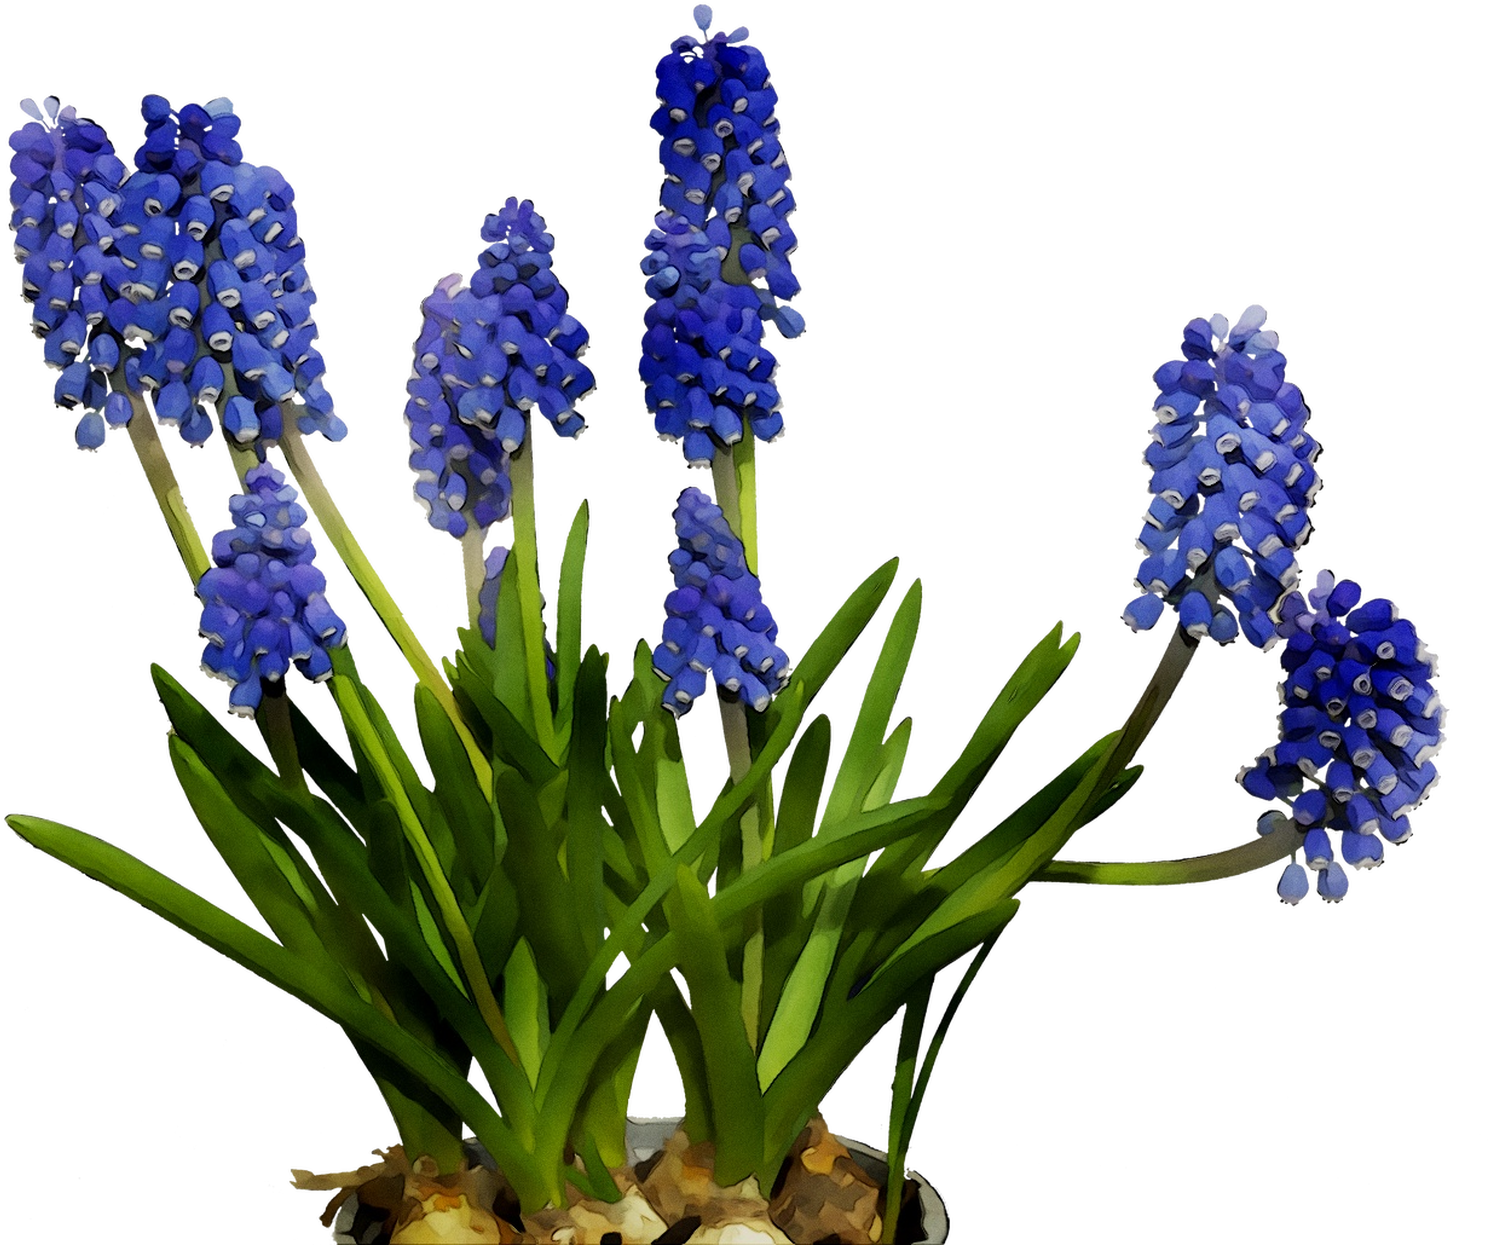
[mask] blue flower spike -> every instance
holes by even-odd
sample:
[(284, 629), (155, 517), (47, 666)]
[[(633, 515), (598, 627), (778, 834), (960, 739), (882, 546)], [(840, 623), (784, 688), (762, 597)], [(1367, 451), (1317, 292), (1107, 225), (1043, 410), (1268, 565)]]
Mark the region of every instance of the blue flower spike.
[(104, 429), (127, 426), (135, 409), (129, 398), (148, 398), (160, 422), (174, 425), (190, 445), (208, 441), (226, 368), (233, 370), (236, 389), (259, 413), (230, 434), (238, 443), (273, 442), (282, 430), (281, 404), (301, 431), (339, 440), (346, 432), (321, 381), (325, 366), (313, 343), (317, 333), (310, 310), (315, 298), (304, 265), (304, 245), (298, 236), (292, 188), (275, 169), (246, 163), (235, 137), (240, 123), (226, 98), (174, 110), (164, 97), (150, 95), (141, 103), (147, 138), (136, 154), (133, 172), (118, 158), (103, 129), (50, 99), (43, 110), (28, 100), (21, 105), (32, 120), (11, 136), (13, 183), (10, 196), (17, 257), (23, 266), (22, 294), (33, 305), (33, 330), (44, 339), (44, 359), (64, 372), (55, 394), (59, 405), (84, 411), (77, 436), (82, 448), (96, 449)]
[[(1252, 305), (1232, 327), (1222, 315), (1190, 321), (1183, 332), (1182, 358), (1165, 364), (1153, 376), (1160, 393), (1153, 404), (1157, 420), (1144, 461), (1152, 472), (1149, 490), (1154, 495), (1137, 542), (1144, 556), (1135, 581), (1144, 594), (1128, 605), (1122, 619), (1136, 631), (1155, 626), (1165, 602), (1179, 611), (1180, 623), (1189, 634), (1227, 644), (1242, 634), (1255, 646), (1268, 649), (1278, 640), (1279, 603), (1298, 581), (1295, 553), (1311, 535), (1310, 507), (1321, 485), (1314, 465), (1321, 448), (1305, 429), (1309, 411), (1297, 387), (1285, 379), (1286, 359), (1277, 348), (1277, 334), (1263, 329), (1265, 309)], [(1198, 602), (1206, 584), (1235, 607)]]
[(706, 691), (706, 674), (711, 671), (722, 696), (740, 700), (757, 712), (763, 712), (789, 679), (789, 658), (775, 643), (777, 627), (761, 595), (760, 581), (747, 567), (743, 546), (717, 505), (696, 487), (682, 491), (673, 515), (679, 545), (669, 558), (676, 588), (666, 599), (662, 641), (653, 652), (653, 670), (667, 682), (662, 704), (678, 718)]
[(488, 244), (467, 286), (458, 273), (440, 280), (422, 304), (423, 324), (414, 346), (414, 364), (404, 412), (412, 447), (409, 464), (418, 477), (413, 493), (435, 528), (461, 538), (473, 523), (482, 531), (510, 513), (509, 459), (526, 441), (531, 410), (539, 410), (559, 436), (576, 437), (586, 424), (576, 404), (596, 387), (592, 372), (579, 360), (588, 346), (588, 330), (568, 312), (568, 293), (552, 273), (553, 237), (529, 200), (508, 199), (501, 212), (487, 216), (481, 235)]
[(325, 600), (325, 577), (313, 566), (314, 552), (296, 490), (273, 468), (263, 463), (246, 473), (245, 492), (230, 499), (234, 527), (217, 533), (211, 550), (215, 567), (203, 574), (196, 591), (203, 605), (199, 633), (208, 640), (201, 668), (234, 685), (229, 695), (230, 712), (253, 718), (262, 698), (264, 681), (280, 682), (292, 662), (307, 678), (321, 682), (331, 674), (329, 650), (345, 643), (345, 626)]
[[(1317, 873), (1317, 892), (1329, 903), (1342, 899), (1349, 885), (1343, 866), (1368, 870), (1382, 864), (1384, 843), (1402, 844), (1412, 834), (1408, 814), (1426, 798), (1439, 777), (1432, 759), (1442, 745), (1445, 711), (1432, 684), (1437, 662), (1393, 603), (1384, 599), (1363, 600), (1360, 586), (1324, 570), (1312, 591), (1289, 593), (1280, 604), (1277, 633), (1286, 642), (1280, 658), (1286, 677), (1281, 686), (1280, 741), (1239, 772), (1237, 779), (1252, 796), (1289, 803), (1290, 817), (1273, 808), (1262, 815), (1257, 828), (1261, 834), (1303, 832), (1301, 849), (1307, 865)], [(1288, 903), (1300, 901), (1295, 861), (1284, 872), (1279, 894)], [(1342, 861), (1335, 859), (1334, 836), (1338, 839)]]
[(800, 291), (789, 260), (797, 241), (787, 218), (795, 209), (767, 65), (758, 49), (739, 43), (749, 35), (746, 29), (706, 36), (713, 18), (709, 6), (698, 6), (693, 15), (705, 38), (681, 37), (657, 66), (658, 107), (650, 124), (661, 136), (660, 157), (664, 172), (660, 206), (641, 266), (649, 299), (639, 370), (659, 437), (681, 443), (689, 466), (708, 466), (717, 450), (740, 442), (747, 427), (759, 440), (773, 440), (783, 432), (774, 355), (763, 346), (765, 321), (772, 322), (782, 337), (793, 338), (804, 330), (804, 319), (786, 303)]

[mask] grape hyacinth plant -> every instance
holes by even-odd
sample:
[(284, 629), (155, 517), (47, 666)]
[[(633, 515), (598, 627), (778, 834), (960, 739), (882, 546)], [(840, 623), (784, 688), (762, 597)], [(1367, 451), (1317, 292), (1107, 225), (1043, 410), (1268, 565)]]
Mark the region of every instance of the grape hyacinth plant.
[[(1301, 568), (1320, 488), (1311, 415), (1261, 307), (1187, 323), (1178, 358), (1159, 367), (1136, 598), (1122, 616), (1140, 634), (1174, 608), (1177, 626), (1128, 717), (1067, 756), (1042, 785), (1007, 779), (996, 821), (950, 838), (1002, 753), (1072, 664), (1080, 639), (1056, 623), (1012, 669), (922, 794), (901, 794), (912, 720), (893, 720), (922, 613), (918, 580), (899, 599), (844, 739), (813, 704), (890, 595), (898, 559), (855, 570), (861, 582), (811, 642), (784, 649), (759, 576), (761, 484), (753, 445), (783, 432), (776, 363), (764, 335), (800, 336), (791, 192), (770, 70), (745, 29), (710, 35), (712, 10), (696, 8), (700, 37), (682, 36), (655, 67), (663, 187), (641, 264), (646, 298), (638, 390), (619, 384), (606, 424), (645, 424), (712, 475), (712, 493), (651, 477), (628, 481), (635, 514), (595, 515), (605, 525), (672, 510), (676, 546), (644, 553), (660, 610), (617, 679), (581, 608), (591, 515), (584, 501), (568, 529), (551, 607), (540, 587), (533, 412), (571, 441), (595, 412), (586, 330), (553, 268), (557, 234), (527, 199), (510, 198), (484, 221), (475, 271), (441, 278), (406, 321), (415, 338), (404, 406), (417, 503), (460, 546), (465, 604), (450, 658), (433, 660), (355, 537), (310, 454), (310, 433), (333, 445), (350, 432), (328, 397), (292, 187), (278, 171), (246, 162), (234, 105), (143, 98), (144, 140), (127, 166), (101, 126), (49, 97), (12, 136), (12, 219), (23, 296), (79, 448), (96, 451), (123, 427), (197, 597), (203, 671), (231, 684), (223, 704), (153, 666), (173, 772), (203, 829), (270, 932), (265, 934), (104, 839), (32, 814), (6, 819), (25, 841), (124, 894), (313, 1008), (342, 1028), (385, 1102), (399, 1141), (373, 1166), (328, 1176), (295, 1171), (299, 1188), (334, 1191), (343, 1240), (917, 1241), (938, 1230), (906, 1156), (955, 1013), (1033, 881), (1153, 886), (1201, 882), (1285, 864), (1277, 894), (1293, 906), (1312, 888), (1331, 903), (1412, 834), (1409, 816), (1434, 787), (1444, 719), (1433, 657), (1394, 604), (1324, 570), (1304, 593)], [(1282, 661), (1280, 737), (1238, 776), (1244, 791), (1273, 805), (1239, 847), (1173, 860), (1105, 864), (1065, 856), (1073, 838), (1129, 795), (1143, 772), (1134, 760), (1208, 637), (1224, 647), (1241, 635)], [(875, 1180), (826, 1129), (821, 1104), (872, 1039), (898, 1018), (884, 1177)], [(399, 734), (354, 659), (347, 626), (329, 602), (315, 542), (338, 557), (413, 672), (416, 739)], [(653, 1020), (674, 1056), (686, 1109), (671, 1138), (643, 1163), (628, 1137), (633, 1082)], [(155, 425), (174, 424), (189, 447), (224, 450), (237, 479), (229, 526), (204, 546)], [(686, 754), (718, 744), (729, 776), (710, 800)], [(948, 1005), (931, 1017), (935, 979), (968, 955)], [(554, 472), (598, 471), (573, 445)], [(322, 698), (340, 733), (317, 727), (310, 698)], [(709, 696), (720, 725), (687, 716)], [(1261, 661), (1242, 646), (1210, 661)], [(117, 470), (88, 454), (77, 471)]]

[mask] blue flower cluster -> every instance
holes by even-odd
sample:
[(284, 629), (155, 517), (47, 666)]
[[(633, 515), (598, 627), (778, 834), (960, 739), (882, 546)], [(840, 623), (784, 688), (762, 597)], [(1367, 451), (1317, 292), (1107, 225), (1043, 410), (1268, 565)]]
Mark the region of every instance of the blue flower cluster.
[[(1329, 902), (1343, 898), (1348, 878), (1334, 856), (1329, 831), (1340, 832), (1342, 860), (1355, 868), (1371, 868), (1382, 861), (1382, 839), (1401, 844), (1412, 833), (1407, 813), (1423, 800), (1438, 779), (1431, 758), (1440, 749), (1445, 712), (1430, 681), (1436, 671), (1435, 660), (1392, 602), (1380, 598), (1361, 603), (1360, 586), (1324, 571), (1305, 599), (1294, 591), (1283, 600), (1278, 633), (1286, 639), (1281, 661), (1287, 677), (1281, 685), (1280, 741), (1237, 775), (1244, 789), (1263, 800), (1284, 799), (1290, 806), (1290, 818), (1276, 809), (1263, 814), (1257, 826), (1261, 833), (1300, 832), (1306, 865), (1318, 873), (1318, 892)], [(1293, 905), (1308, 892), (1306, 873), (1295, 860), (1285, 870), (1277, 893)]]
[(231, 711), (252, 718), (262, 699), (262, 680), (279, 681), (293, 661), (305, 676), (317, 682), (331, 675), (331, 662), (327, 650), (344, 644), (345, 626), (326, 601), (324, 576), (313, 566), (314, 548), (303, 525), (307, 517), (294, 490), (274, 468), (263, 463), (247, 472), (244, 493), (231, 497), (230, 508), (235, 527), (217, 534), (211, 550), (216, 567), (203, 574), (196, 591), (203, 604), (199, 632), (210, 641), (203, 654), (203, 670), (234, 685), (228, 702)]
[[(480, 633), (488, 646), (494, 649), (496, 643), (497, 607), (504, 573), (510, 550), (499, 546), (492, 549), (485, 559), (483, 582), (478, 594), (478, 625)], [(556, 673), (556, 656), (548, 640), (544, 626), (544, 647), (546, 672), (552, 694), (552, 682)], [(539, 593), (540, 605), (545, 607), (546, 603)]]
[(458, 273), (442, 279), (422, 305), (423, 325), (414, 346), (414, 367), (404, 413), (412, 441), (410, 465), (419, 477), (414, 491), (434, 527), (461, 538), (472, 520), (482, 530), (508, 514), (510, 505), (509, 456), (524, 444), (530, 408), (538, 408), (560, 436), (576, 436), (585, 426), (575, 404), (596, 386), (592, 372), (578, 360), (588, 346), (588, 330), (567, 312), (568, 294), (552, 273), (553, 238), (530, 202), (509, 198), (500, 213), (487, 216), (481, 236), (488, 243), (467, 288)]
[[(800, 292), (788, 258), (797, 244), (787, 218), (796, 207), (774, 111), (776, 97), (762, 53), (750, 46), (735, 46), (749, 34), (743, 29), (702, 39), (680, 38), (657, 66), (659, 106), (650, 123), (661, 134), (660, 157), (665, 173), (658, 215), (641, 265), (650, 299), (639, 370), (660, 437), (681, 442), (689, 465), (709, 465), (717, 448), (742, 440), (746, 417), (754, 436), (771, 441), (784, 430), (773, 355), (763, 347), (764, 321), (772, 321), (783, 337), (796, 337), (805, 327), (800, 314), (782, 303)], [(712, 11), (699, 5), (694, 14), (706, 36)]]
[(55, 391), (58, 405), (84, 411), (76, 435), (80, 448), (98, 449), (108, 428), (129, 424), (135, 402), (148, 393), (159, 421), (177, 425), (184, 440), (199, 446), (211, 436), (214, 407), (228, 436), (240, 444), (275, 441), (288, 412), (301, 430), (339, 439), (346, 432), (322, 383), (324, 363), (314, 345), (313, 301), (289, 183), (273, 169), (243, 162), (231, 101), (221, 99), (173, 111), (168, 101), (152, 94), (142, 101), (147, 137), (135, 156), (137, 171), (129, 173), (101, 128), (49, 97), (43, 109), (23, 101), (32, 120), (12, 135), (11, 222), (23, 271), (23, 296), (33, 304), (33, 329), (44, 338), (46, 362), (62, 370)]
[(668, 557), (677, 588), (666, 597), (662, 642), (653, 652), (654, 671), (667, 681), (662, 704), (679, 718), (706, 689), (706, 674), (710, 669), (721, 694), (738, 698), (762, 713), (789, 677), (789, 658), (774, 642), (778, 628), (761, 597), (760, 582), (747, 566), (743, 546), (729, 526), (720, 508), (695, 487), (682, 491), (674, 515), (679, 547)]
[[(1162, 614), (1164, 601), (1178, 609), (1180, 623), (1190, 635), (1229, 643), (1242, 631), (1253, 645), (1267, 648), (1277, 639), (1277, 606), (1299, 578), (1295, 552), (1310, 536), (1309, 508), (1321, 484), (1314, 465), (1321, 448), (1305, 429), (1309, 413), (1299, 389), (1285, 379), (1285, 363), (1274, 332), (1260, 330), (1267, 313), (1252, 305), (1231, 329), (1223, 316), (1190, 321), (1184, 332), (1183, 359), (1164, 364), (1153, 376), (1160, 393), (1154, 404), (1158, 420), (1144, 458), (1154, 473), (1148, 490), (1155, 494), (1137, 542), (1146, 554), (1136, 579), (1144, 594), (1129, 604), (1123, 618), (1134, 630), (1149, 630)], [(1238, 618), (1216, 598), (1227, 598), (1235, 607)]]

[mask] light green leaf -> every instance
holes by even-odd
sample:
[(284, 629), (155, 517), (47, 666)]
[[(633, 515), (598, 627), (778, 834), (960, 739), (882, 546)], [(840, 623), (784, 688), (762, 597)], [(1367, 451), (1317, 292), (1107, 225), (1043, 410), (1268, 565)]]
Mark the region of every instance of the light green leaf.
[(706, 889), (689, 867), (679, 864), (672, 914), (679, 939), (680, 966), (688, 986), (691, 1008), (701, 1036), (709, 1092), (715, 1115), (715, 1178), (720, 1185), (732, 1185), (752, 1173), (758, 1162), (758, 1141), (763, 1122), (763, 1105), (754, 1071), (755, 1057), (741, 1017), (741, 986), (729, 975), (724, 938), (715, 918)]
[(575, 685), (581, 662), (582, 585), (589, 520), (589, 508), (587, 500), (580, 504), (570, 529), (561, 565), (556, 627), (557, 729), (561, 743), (570, 733), (575, 706)]
[(544, 1185), (528, 1151), (515, 1143), (510, 1127), (458, 1070), (403, 1031), (324, 969), (309, 963), (122, 850), (75, 829), (35, 817), (11, 815), (6, 822), (28, 842), (135, 901), (343, 1026), (382, 1052), (410, 1078), (406, 1092), (415, 1097), (429, 1091), (465, 1119), (526, 1198), (537, 1196)]
[(530, 1083), (535, 1087), (543, 1056), (549, 1040), (548, 997), (530, 946), (525, 939), (519, 939), (506, 963), (503, 976), (504, 986), (503, 1012), (514, 1043), (519, 1052)]

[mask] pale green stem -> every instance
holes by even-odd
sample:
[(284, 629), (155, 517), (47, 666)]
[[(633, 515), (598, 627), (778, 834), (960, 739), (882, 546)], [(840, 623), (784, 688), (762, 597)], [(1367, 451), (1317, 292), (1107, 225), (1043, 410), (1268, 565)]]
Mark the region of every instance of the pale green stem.
[(1092, 771), (1044, 826), (1021, 845), (997, 872), (1004, 881), (1002, 893), (1010, 897), (1051, 861), (1053, 856), (1084, 824), (1090, 808), (1109, 790), (1112, 782), (1128, 764), (1169, 701), (1200, 643), (1178, 626), (1154, 674), (1098, 770)]
[(1288, 856), (1300, 846), (1299, 834), (1286, 830), (1278, 830), (1238, 847), (1197, 857), (1163, 861), (1137, 862), (1089, 862), (1053, 860), (1033, 874), (1033, 881), (1092, 883), (1120, 885), (1168, 885), (1201, 882), (1235, 876), (1270, 865)]
[[(762, 909), (756, 908), (744, 918), (745, 941), (743, 946), (741, 1012), (750, 1046), (757, 1051), (759, 1047), (759, 1027), (763, 973), (764, 930)], [(732, 780), (736, 783), (742, 782), (752, 763), (748, 738), (747, 710), (742, 700), (728, 701), (719, 696), (719, 707)], [(763, 858), (763, 847), (760, 833), (758, 807), (753, 802), (741, 813), (741, 869), (746, 872), (760, 864)]]
[[(743, 544), (746, 563), (757, 576), (756, 534), (753, 530), (754, 492), (752, 449), (749, 455), (747, 480), (740, 482), (742, 460), (736, 460), (735, 452), (753, 444), (746, 423), (745, 439), (735, 446), (717, 451), (712, 464), (716, 498), (727, 522)], [(741, 1011), (750, 1046), (758, 1052), (763, 969), (764, 932), (762, 911), (757, 911), (746, 918), (742, 965)], [(728, 702), (719, 694), (719, 707), (732, 777), (737, 784), (753, 762), (748, 737), (747, 708), (742, 700)], [(763, 861), (764, 854), (759, 803), (753, 802), (741, 813), (741, 869), (747, 870)]]
[(180, 557), (195, 587), (211, 565), (207, 552), (191, 519), (169, 461), (157, 435), (153, 419), (143, 399), (137, 394), (124, 389), (121, 376), (117, 391), (126, 393), (133, 409), (128, 428), (129, 436)]
[(281, 446), (287, 462), (323, 531), (410, 665), (421, 684), (433, 694), (458, 733), (485, 796), (491, 796), (491, 764), (467, 728), (449, 686), (407, 622), (349, 528), (321, 478), (295, 425), (293, 412), (285, 410)]
[(478, 524), (470, 523), (461, 539), (462, 558), (469, 619), (471, 630), (479, 631), (480, 593), (485, 581), (484, 532)]
[(255, 716), (281, 779), (287, 790), (296, 795), (303, 795), (309, 790), (302, 770), (294, 735), (287, 692), (282, 683), (265, 685), (263, 698)]
[(522, 605), (523, 634), (522, 638), (531, 707), (539, 744), (548, 756), (556, 760), (557, 747), (548, 692), (537, 556), (533, 455), (536, 431), (529, 416), (526, 438), (522, 446), (510, 459), (513, 535)]

